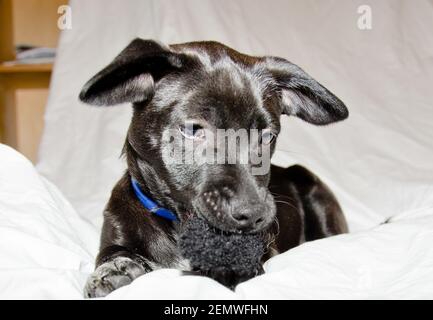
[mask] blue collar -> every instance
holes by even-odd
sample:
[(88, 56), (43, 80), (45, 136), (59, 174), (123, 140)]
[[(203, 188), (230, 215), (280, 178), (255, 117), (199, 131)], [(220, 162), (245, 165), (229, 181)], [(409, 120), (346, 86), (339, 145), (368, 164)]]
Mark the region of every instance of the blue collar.
[(178, 219), (176, 215), (174, 213), (167, 209), (159, 207), (152, 199), (147, 196), (142, 192), (138, 183), (135, 179), (131, 177), (131, 181), (133, 189), (138, 199), (147, 210), (155, 214), (156, 215), (172, 221), (177, 221)]

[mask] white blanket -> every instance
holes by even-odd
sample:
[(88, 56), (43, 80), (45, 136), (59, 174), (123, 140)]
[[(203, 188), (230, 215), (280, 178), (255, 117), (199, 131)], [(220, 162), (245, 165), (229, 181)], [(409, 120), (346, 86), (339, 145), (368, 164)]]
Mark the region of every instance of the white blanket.
[[(211, 280), (197, 277), (180, 277), (175, 270), (162, 270), (143, 276), (132, 284), (111, 294), (114, 298), (232, 298), (362, 298), (390, 298), (433, 297), (433, 260), (431, 247), (433, 224), (433, 91), (430, 87), (433, 82), (433, 7), (429, 1), (377, 1), (371, 4), (373, 22), (371, 31), (357, 28), (359, 1), (338, 1), (180, 0), (94, 0), (90, 1), (72, 1), (72, 29), (62, 33), (46, 116), (46, 127), (40, 151), (39, 172), (55, 184), (72, 204), (73, 210), (63, 197), (22, 159), (13, 164), (17, 156), (2, 148), (0, 189), (1, 223), (0, 295), (7, 297), (78, 297), (97, 250), (103, 208), (113, 186), (126, 166), (119, 156), (131, 114), (130, 106), (125, 105), (109, 108), (93, 108), (80, 104), (77, 98), (82, 85), (116, 55), (133, 37), (154, 38), (169, 43), (206, 39), (218, 40), (244, 52), (260, 55), (270, 54), (284, 57), (298, 64), (342, 99), (350, 110), (349, 120), (332, 126), (315, 127), (293, 118), (282, 117), (283, 130), (279, 138), (274, 162), (283, 165), (300, 163), (318, 174), (336, 194), (348, 219), (351, 234), (305, 244), (270, 261), (266, 266), (267, 274), (241, 285), (232, 293)], [(380, 225), (383, 221), (392, 217), (390, 224)]]
[[(395, 217), (391, 223), (368, 230), (307, 243), (269, 260), (265, 265), (265, 274), (239, 285), (234, 293), (209, 278), (194, 276), (181, 276), (177, 270), (158, 270), (140, 277), (131, 284), (112, 293), (106, 298), (151, 299), (288, 299), (311, 298), (329, 299), (334, 298), (432, 298), (433, 286), (433, 250), (431, 244), (433, 240), (433, 216), (431, 209), (418, 211)], [(2, 163), (0, 173), (0, 298), (81, 298), (86, 278), (93, 268), (93, 261), (99, 234), (97, 230), (80, 218), (67, 201), (52, 184), (38, 174), (28, 160), (8, 147), (0, 144), (0, 157)]]

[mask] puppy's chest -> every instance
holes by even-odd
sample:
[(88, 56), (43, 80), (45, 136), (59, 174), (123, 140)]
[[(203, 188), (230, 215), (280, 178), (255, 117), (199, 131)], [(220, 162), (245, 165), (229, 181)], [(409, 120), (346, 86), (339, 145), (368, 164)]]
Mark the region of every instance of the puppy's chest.
[(189, 259), (183, 258), (181, 257), (180, 259), (173, 263), (172, 268), (183, 271), (190, 271), (192, 270)]
[(172, 268), (184, 271), (188, 271), (192, 268), (190, 268), (189, 260), (182, 256), (178, 246), (178, 235), (157, 234), (153, 237), (152, 241), (151, 241), (145, 245), (152, 258), (151, 267), (154, 271), (156, 269), (167, 268)]

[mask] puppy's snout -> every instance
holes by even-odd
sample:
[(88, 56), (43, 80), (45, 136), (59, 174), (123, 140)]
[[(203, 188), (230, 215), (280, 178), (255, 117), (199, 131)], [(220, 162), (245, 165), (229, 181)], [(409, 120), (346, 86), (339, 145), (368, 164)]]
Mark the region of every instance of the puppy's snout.
[(219, 191), (215, 189), (216, 190), (211, 190), (203, 193), (203, 201), (206, 208), (218, 217), (222, 216), (221, 215), (221, 200), (220, 198), (221, 196)]
[(232, 189), (228, 187), (224, 187), (219, 189), (208, 190), (202, 194), (202, 201), (204, 212), (202, 212), (210, 222), (216, 227), (223, 230), (232, 231), (252, 232), (259, 231), (265, 228), (268, 224), (272, 215), (272, 209), (265, 203), (260, 202), (256, 199), (246, 198), (241, 196)]

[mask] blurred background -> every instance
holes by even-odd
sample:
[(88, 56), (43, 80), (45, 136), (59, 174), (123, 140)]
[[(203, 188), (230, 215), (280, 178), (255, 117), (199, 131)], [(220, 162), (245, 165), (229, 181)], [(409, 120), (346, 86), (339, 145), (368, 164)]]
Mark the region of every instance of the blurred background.
[[(43, 117), (48, 95), (50, 78), (54, 60), (52, 56), (57, 46), (60, 32), (57, 23), (59, 18), (58, 9), (61, 5), (67, 4), (68, 0), (0, 0), (0, 117), (1, 121), (0, 130), (0, 141), (17, 149), (34, 162), (36, 161), (38, 147), (43, 129)], [(30, 49), (33, 47), (53, 49), (41, 53), (46, 55), (38, 58), (30, 56), (19, 59), (20, 49)]]

